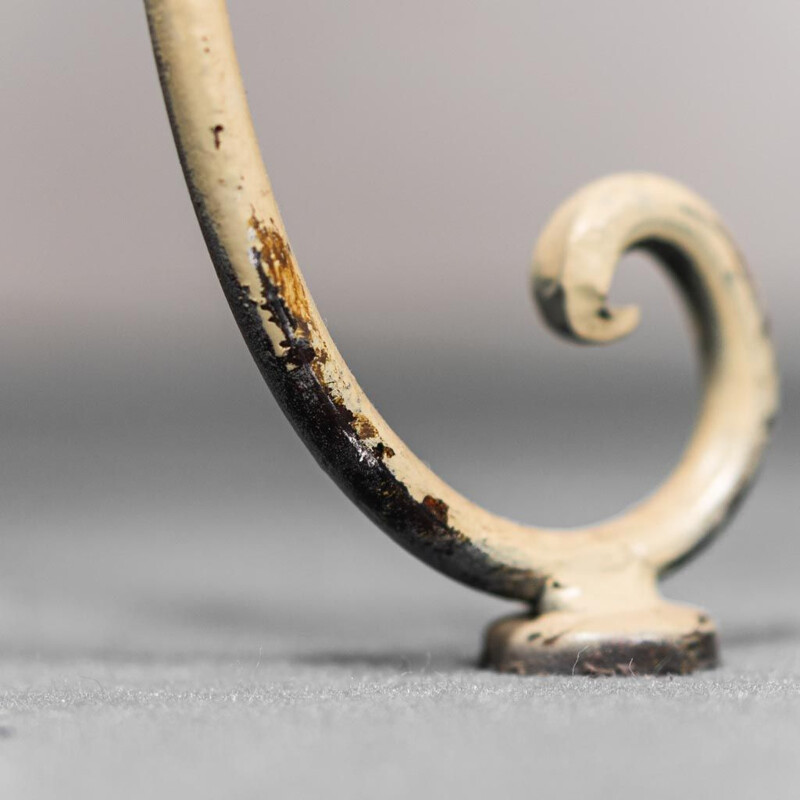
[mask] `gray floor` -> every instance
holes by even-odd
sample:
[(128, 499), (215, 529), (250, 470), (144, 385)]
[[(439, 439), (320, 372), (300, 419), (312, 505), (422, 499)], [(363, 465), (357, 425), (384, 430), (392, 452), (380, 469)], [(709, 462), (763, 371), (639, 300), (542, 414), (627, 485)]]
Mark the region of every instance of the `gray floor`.
[[(134, 383), (108, 365), (71, 376), (55, 403), (46, 377), (14, 372), (5, 392), (4, 528), (0, 614), (0, 796), (12, 798), (432, 797), (564, 792), (575, 797), (796, 797), (800, 740), (800, 590), (797, 579), (797, 439), (792, 397), (762, 481), (726, 537), (665, 587), (667, 595), (709, 607), (723, 628), (725, 666), (711, 674), (669, 679), (525, 679), (479, 672), (474, 664), (483, 625), (514, 607), (462, 588), (419, 564), (370, 527), (316, 468), (272, 405), (236, 342), (234, 363), (220, 371), (139, 375)], [(587, 404), (572, 394), (566, 377), (551, 390), (535, 390), (537, 427), (519, 398), (532, 387), (508, 374), (507, 406), (477, 374), (466, 388), (428, 368), (426, 391), (392, 399), (392, 379), (381, 383), (378, 360), (371, 389), (391, 420), (450, 481), (488, 506), (529, 521), (579, 523), (613, 511), (657, 482), (679, 451), (692, 413), (690, 392), (656, 375), (617, 394), (612, 374)], [(419, 359), (393, 359), (394, 380), (407, 383)], [(500, 403), (500, 414), (486, 413), (490, 402)]]

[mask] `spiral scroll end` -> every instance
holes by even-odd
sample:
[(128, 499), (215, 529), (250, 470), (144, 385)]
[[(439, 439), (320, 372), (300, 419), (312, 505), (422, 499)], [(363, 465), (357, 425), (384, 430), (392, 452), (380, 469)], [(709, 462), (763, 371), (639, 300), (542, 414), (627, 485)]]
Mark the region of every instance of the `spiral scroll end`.
[(569, 290), (560, 281), (546, 276), (547, 270), (534, 261), (533, 295), (538, 308), (548, 326), (556, 333), (572, 341), (583, 344), (606, 344), (622, 339), (634, 331), (638, 325), (641, 317), (640, 308), (633, 306), (609, 307), (603, 294), (592, 286), (575, 287)]

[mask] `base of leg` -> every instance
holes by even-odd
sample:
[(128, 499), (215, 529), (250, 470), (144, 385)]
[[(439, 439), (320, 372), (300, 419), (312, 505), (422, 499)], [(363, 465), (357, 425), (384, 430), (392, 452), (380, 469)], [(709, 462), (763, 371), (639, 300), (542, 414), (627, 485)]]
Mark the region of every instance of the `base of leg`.
[(633, 612), (594, 615), (565, 612), (551, 612), (538, 616), (522, 615), (504, 618), (493, 624), (486, 633), (482, 666), (502, 672), (536, 675), (551, 674), (605, 676), (630, 676), (682, 674), (715, 667), (718, 662), (717, 636), (714, 625), (703, 611), (691, 607), (661, 602), (657, 607)]

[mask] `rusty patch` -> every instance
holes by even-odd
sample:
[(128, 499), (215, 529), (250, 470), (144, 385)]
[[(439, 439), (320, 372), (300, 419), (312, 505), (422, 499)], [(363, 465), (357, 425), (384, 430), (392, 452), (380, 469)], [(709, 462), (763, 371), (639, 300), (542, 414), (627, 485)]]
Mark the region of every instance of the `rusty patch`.
[[(294, 327), (307, 335), (310, 327), (310, 310), (308, 296), (296, 269), (290, 247), (275, 227), (266, 225), (253, 214), (250, 218), (249, 223), (256, 235), (261, 248), (254, 247), (253, 252), (257, 259), (259, 275), (263, 284), (267, 283), (279, 294), (291, 316)], [(269, 303), (269, 298), (265, 296), (265, 302)]]
[[(413, 498), (407, 486), (388, 470), (384, 461), (394, 455), (394, 450), (385, 446), (368, 450), (373, 457), (368, 467), (363, 459), (363, 449), (353, 446), (355, 416), (328, 383), (320, 378), (326, 355), (323, 351), (315, 355), (284, 299), (278, 293), (262, 263), (262, 250), (280, 250), (280, 245), (256, 219), (252, 221), (261, 241), (267, 240), (255, 253), (254, 259), (263, 288), (263, 307), (269, 311), (283, 332), (290, 353), (278, 355), (255, 310), (258, 304), (250, 299), (248, 289), (237, 282), (232, 270), (223, 260), (220, 277), (234, 313), (261, 371), (294, 427), (323, 467), (358, 506), (396, 541), (430, 565), (463, 582), (507, 597), (522, 598), (534, 604), (543, 587), (542, 579), (535, 571), (510, 567), (494, 560), (478, 548), (460, 531), (448, 525), (448, 504), (431, 496), (420, 502)], [(292, 360), (298, 368), (288, 369)], [(287, 249), (284, 258), (292, 258)]]
[[(320, 352), (314, 354), (310, 338), (309, 302), (299, 276), (293, 273), (291, 250), (275, 229), (257, 219), (254, 208), (249, 224), (258, 236), (248, 253), (261, 283), (262, 296), (256, 299), (252, 288), (239, 281), (204, 188), (199, 187), (195, 170), (196, 158), (180, 124), (172, 92), (170, 66), (160, 46), (156, 45), (155, 56), (171, 125), (192, 201), (214, 265), (231, 309), (254, 360), (289, 421), (323, 469), (337, 482), (350, 499), (393, 539), (430, 566), (466, 584), (511, 598), (524, 599), (535, 605), (543, 589), (542, 578), (536, 570), (503, 564), (462, 532), (440, 521), (366, 445), (357, 443), (351, 423), (352, 414), (337, 401), (330, 382), (320, 378), (326, 336), (314, 337)], [(274, 334), (265, 323), (265, 309), (291, 349), (289, 355), (276, 345)], [(147, 19), (155, 38), (156, 24), (151, 10)]]
[(426, 509), (431, 512), (434, 517), (439, 521), (446, 524), (448, 519), (449, 506), (442, 500), (434, 497), (430, 495), (426, 495), (423, 500), (423, 504)]
[(375, 447), (373, 452), (374, 452), (377, 458), (382, 459), (387, 458), (385, 459), (391, 458), (395, 455), (395, 451), (390, 447), (385, 445), (380, 441)]
[(362, 413), (355, 413), (353, 421), (353, 427), (358, 436), (363, 439), (378, 437), (378, 432), (373, 423)]
[(221, 135), (224, 130), (224, 126), (220, 124), (217, 124), (210, 129), (213, 135), (214, 139), (214, 143), (215, 149), (219, 150), (221, 145)]

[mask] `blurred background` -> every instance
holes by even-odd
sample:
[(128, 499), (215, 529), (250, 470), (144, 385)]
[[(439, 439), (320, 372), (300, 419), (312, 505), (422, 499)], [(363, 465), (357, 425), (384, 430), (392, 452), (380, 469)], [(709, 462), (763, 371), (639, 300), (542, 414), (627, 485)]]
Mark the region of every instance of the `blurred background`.
[[(795, 240), (800, 199), (796, 42), (800, 5), (789, 0), (758, 4), (726, 0), (563, 2), (230, 0), (234, 34), (265, 159), (304, 275), (341, 351), (381, 413), (423, 459), (465, 495), (508, 517), (545, 525), (575, 526), (615, 513), (654, 488), (669, 472), (689, 435), (698, 397), (697, 369), (682, 308), (663, 274), (641, 255), (624, 259), (611, 299), (642, 305), (643, 325), (629, 340), (607, 348), (581, 349), (555, 339), (537, 319), (528, 292), (529, 255), (544, 223), (560, 202), (584, 183), (610, 172), (647, 169), (684, 181), (717, 207), (746, 255), (773, 323), (783, 378), (783, 413), (760, 483), (719, 544), (665, 586), (671, 596), (710, 606), (732, 638), (796, 636), (798, 495), (800, 290)], [(0, 523), (0, 641), (7, 652), (36, 655), (259, 651), (412, 659), (425, 650), (473, 657), (483, 623), (512, 607), (453, 584), (410, 558), (362, 518), (304, 451), (257, 374), (220, 291), (189, 202), (169, 132), (140, 3), (4, 0), (0, 38), (3, 269), (0, 287)]]

